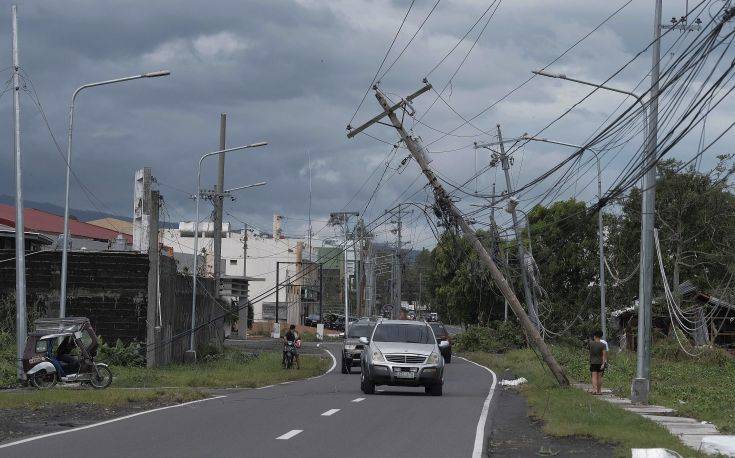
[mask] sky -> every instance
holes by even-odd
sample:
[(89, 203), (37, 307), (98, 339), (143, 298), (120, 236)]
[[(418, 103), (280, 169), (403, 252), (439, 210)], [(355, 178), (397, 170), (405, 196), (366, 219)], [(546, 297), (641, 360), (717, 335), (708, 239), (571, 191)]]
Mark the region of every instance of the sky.
[[(337, 230), (324, 226), (331, 211), (359, 211), (370, 222), (400, 201), (426, 202), (425, 182), (413, 160), (400, 166), (408, 151), (391, 147), (398, 141), (394, 129), (377, 124), (351, 141), (345, 137), (347, 123), (357, 126), (380, 111), (372, 92), (360, 103), (412, 1), (408, 0), (118, 1), (70, 0), (62, 2), (18, 1), (20, 60), (26, 90), (21, 97), (23, 187), (25, 199), (64, 205), (64, 163), (35, 101), (36, 97), (61, 148), (65, 152), (69, 102), (74, 89), (82, 84), (163, 69), (170, 70), (172, 76), (132, 81), (83, 91), (76, 102), (72, 169), (90, 193), (73, 180), (71, 207), (132, 216), (134, 171), (150, 166), (165, 200), (163, 219), (177, 221), (193, 219), (197, 161), (202, 154), (219, 149), (219, 113), (227, 113), (227, 147), (267, 140), (269, 146), (231, 154), (226, 158), (226, 188), (267, 180), (267, 186), (239, 192), (234, 202), (225, 202), (226, 219), (239, 228), (244, 220), (269, 232), (274, 212), (283, 215), (286, 234), (305, 235), (310, 207), (316, 238), (333, 237)], [(418, 116), (431, 107), (420, 123), (408, 121), (431, 153), (432, 165), (447, 180), (463, 183), (488, 163), (487, 151), (472, 148), (473, 141), (493, 141), (499, 123), (506, 138), (536, 132), (590, 91), (586, 88), (560, 80), (538, 77), (450, 136), (441, 135), (487, 107), (558, 56), (626, 2), (617, 0), (510, 1), (442, 0), (402, 55), (401, 51), (437, 1), (416, 0), (381, 72), (399, 57), (380, 81), (380, 88), (394, 100), (417, 90), (426, 76), (452, 108), (429, 92), (412, 103)], [(648, 45), (652, 35), (653, 1), (635, 0), (549, 68), (584, 80), (603, 81)], [(601, 91), (545, 132), (545, 137), (570, 143), (583, 143), (625, 97)], [(534, 143), (515, 153), (510, 177), (517, 188), (538, 175), (572, 152), (568, 148)], [(4, 166), (0, 167), (0, 194), (13, 194), (12, 93), (6, 91), (0, 98)], [(617, 87), (643, 90), (651, 55), (644, 53), (609, 83)], [(434, 242), (421, 212), (406, 215), (406, 236), (414, 247), (429, 246)], [(3, 82), (11, 77), (10, 2), (0, 8), (0, 38), (5, 44), (1, 65)], [(581, 168), (573, 189), (562, 192), (591, 202), (596, 192), (594, 169)], [(604, 161), (603, 183), (611, 181), (635, 152), (642, 138), (635, 138), (613, 159)], [(467, 189), (487, 192), (493, 181), (503, 190), (502, 170), (493, 169), (467, 184)], [(214, 186), (217, 159), (205, 159), (202, 175), (205, 188)], [(730, 108), (726, 106), (708, 122), (712, 135), (729, 122)], [(684, 15), (684, 0), (666, 2), (663, 18)], [(490, 4), (495, 13), (478, 39), (484, 20), (461, 40)], [(733, 144), (726, 138), (704, 160), (705, 166)], [(689, 157), (697, 141), (684, 141), (673, 156)], [(378, 237), (392, 237), (387, 225), (378, 229)]]

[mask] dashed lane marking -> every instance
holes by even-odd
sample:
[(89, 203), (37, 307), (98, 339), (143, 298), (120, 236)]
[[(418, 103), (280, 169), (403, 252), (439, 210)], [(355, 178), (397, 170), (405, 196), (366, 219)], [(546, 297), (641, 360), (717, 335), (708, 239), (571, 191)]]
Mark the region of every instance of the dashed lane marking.
[(340, 411), (342, 409), (330, 409), (321, 414), (321, 416), (330, 416)]
[(364, 401), (367, 398), (360, 397), (355, 399), (354, 399), (350, 402), (357, 403)]
[(276, 438), (278, 440), (288, 440), (304, 431), (302, 430), (292, 430)]

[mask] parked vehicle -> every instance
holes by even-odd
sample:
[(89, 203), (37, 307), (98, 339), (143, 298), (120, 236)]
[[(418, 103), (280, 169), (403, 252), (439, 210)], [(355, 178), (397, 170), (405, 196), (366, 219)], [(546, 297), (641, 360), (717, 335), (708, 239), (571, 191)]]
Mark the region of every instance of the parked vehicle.
[(448, 346), (441, 349), (441, 353), (444, 359), (444, 362), (448, 364), (451, 363), (453, 341), (452, 337), (442, 322), (430, 322), (429, 325), (433, 331), (436, 339), (439, 342), (444, 341), (448, 342)]
[(361, 364), (361, 389), (366, 394), (374, 394), (377, 385), (401, 386), (423, 386), (427, 394), (441, 396), (443, 392), (443, 379), (444, 361), (439, 352), (449, 344), (445, 341), (438, 344), (429, 325), (422, 321), (392, 320), (379, 320), (370, 337), (360, 337), (360, 341), (365, 347), (362, 353)]
[(361, 355), (365, 345), (359, 341), (360, 337), (370, 337), (376, 321), (369, 318), (364, 318), (349, 325), (348, 332), (344, 339), (342, 352), (341, 365), (343, 374), (347, 374), (351, 373), (351, 368), (360, 365)]
[(309, 315), (304, 318), (304, 324), (305, 326), (316, 327), (317, 324), (320, 323), (320, 315), (318, 314), (311, 314), (313, 315)]
[(107, 364), (94, 362), (98, 346), (98, 338), (88, 319), (81, 317), (72, 317), (68, 318), (53, 318), (39, 319), (35, 321), (35, 330), (28, 335), (22, 361), (23, 368), (30, 383), (37, 388), (46, 389), (55, 386), (57, 382), (87, 384), (99, 389), (106, 388), (112, 383), (112, 373)]

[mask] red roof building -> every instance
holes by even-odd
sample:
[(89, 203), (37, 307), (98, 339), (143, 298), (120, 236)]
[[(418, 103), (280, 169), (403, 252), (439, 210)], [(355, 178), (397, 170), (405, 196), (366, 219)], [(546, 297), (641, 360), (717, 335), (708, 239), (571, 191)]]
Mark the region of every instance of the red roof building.
[[(59, 235), (63, 233), (63, 217), (36, 209), (32, 208), (24, 208), (24, 220), (25, 230), (52, 235)], [(115, 240), (119, 233), (115, 231), (76, 220), (70, 218), (69, 223), (70, 237), (90, 239), (104, 242)], [(14, 206), (0, 204), (0, 223), (11, 227), (15, 227), (15, 217), (16, 211)], [(127, 234), (122, 234), (128, 243), (132, 243), (132, 236)]]

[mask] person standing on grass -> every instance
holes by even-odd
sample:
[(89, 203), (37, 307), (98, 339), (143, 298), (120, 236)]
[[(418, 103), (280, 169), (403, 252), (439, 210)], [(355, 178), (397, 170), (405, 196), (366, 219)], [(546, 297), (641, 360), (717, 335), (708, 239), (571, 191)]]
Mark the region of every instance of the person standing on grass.
[(602, 374), (607, 361), (607, 344), (602, 342), (602, 332), (598, 330), (594, 332), (594, 339), (590, 342), (589, 347), (590, 357), (589, 355), (592, 387), (592, 394), (597, 395), (601, 395), (602, 385)]

